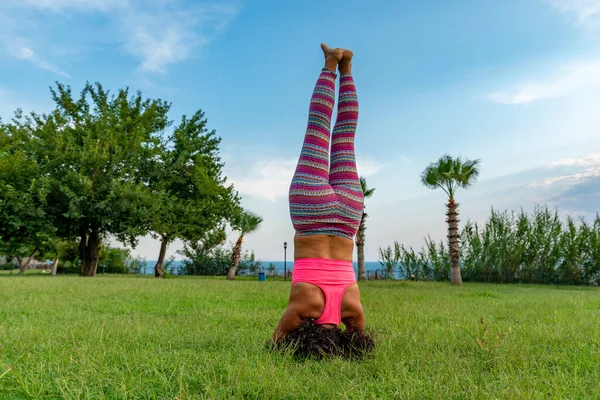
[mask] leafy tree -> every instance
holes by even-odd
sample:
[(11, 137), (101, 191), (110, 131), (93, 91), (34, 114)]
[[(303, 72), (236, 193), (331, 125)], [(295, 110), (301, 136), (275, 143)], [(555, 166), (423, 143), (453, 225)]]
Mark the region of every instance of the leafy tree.
[[(196, 242), (186, 243), (184, 249), (181, 253), (185, 256), (186, 260), (183, 267), (183, 273), (189, 275), (226, 275), (230, 269), (232, 257), (235, 250), (235, 244), (228, 246), (224, 245), (226, 237), (223, 229), (216, 229), (204, 234), (202, 239)], [(238, 265), (240, 271), (253, 271), (260, 267), (261, 262), (255, 259), (254, 253), (248, 251), (241, 253)]]
[(226, 278), (229, 280), (234, 280), (240, 260), (241, 259), (243, 238), (247, 235), (256, 231), (257, 231), (263, 221), (262, 217), (254, 213), (246, 211), (243, 211), (234, 216), (231, 223), (234, 230), (240, 233), (239, 237), (236, 242), (232, 254), (230, 268)]
[(460, 255), (458, 221), (458, 205), (455, 201), (455, 193), (458, 188), (468, 188), (474, 183), (479, 174), (480, 160), (464, 160), (445, 155), (436, 162), (428, 166), (421, 175), (421, 180), (424, 185), (431, 189), (441, 188), (448, 196), (447, 210), (448, 236), (448, 242), (451, 265), (451, 283), (457, 285), (462, 285), (462, 280), (460, 266)]
[(146, 267), (146, 259), (141, 257), (135, 257), (131, 259), (130, 258), (128, 267), (131, 272), (135, 274), (140, 274), (142, 270), (142, 269)]
[(202, 111), (198, 111), (190, 119), (184, 115), (180, 124), (162, 147), (161, 155), (149, 170), (154, 199), (157, 205), (151, 224), (151, 229), (161, 242), (161, 247), (155, 270), (155, 277), (164, 277), (163, 265), (168, 244), (177, 238), (187, 241), (194, 241), (202, 238), (204, 234), (214, 229), (232, 214), (239, 206), (239, 200), (231, 185), (226, 186), (226, 179), (222, 175), (223, 164), (219, 156), (219, 146), (221, 139), (217, 137), (215, 131), (207, 131), (207, 122)]
[[(367, 213), (363, 209), (361, 220), (355, 241), (356, 242), (358, 259), (358, 280), (366, 280), (366, 275), (364, 253), (365, 238), (366, 224)], [(363, 176), (360, 179), (360, 183), (365, 200), (366, 199), (372, 197), (375, 191), (375, 188), (368, 188), (366, 180)], [(366, 204), (364, 208), (366, 209)]]
[(596, 214), (596, 217), (591, 225), (583, 222), (580, 228), (580, 234), (582, 237), (580, 250), (584, 253), (582, 257), (583, 261), (584, 278), (586, 282), (591, 283), (600, 284), (600, 214)]
[(159, 136), (170, 124), (167, 114), (171, 105), (161, 100), (143, 99), (140, 93), (130, 97), (128, 88), (120, 90), (113, 96), (99, 84), (86, 84), (77, 100), (73, 97), (70, 87), (57, 83), (56, 88), (50, 89), (56, 107), (49, 115), (33, 115), (32, 120), (25, 120), (23, 125), (35, 134), (37, 147), (35, 152), (41, 175), (47, 179), (47, 214), (57, 228), (57, 236), (67, 239), (76, 236), (79, 240), (79, 253), (82, 276), (95, 276), (98, 264), (100, 243), (103, 237), (112, 235), (121, 241), (135, 245), (137, 237), (149, 233), (151, 217), (156, 209), (146, 177), (141, 173), (146, 165), (158, 156), (160, 143)]
[(13, 123), (5, 124), (0, 121), (0, 246), (3, 253), (18, 260), (19, 274), (23, 274), (35, 256), (45, 251), (54, 240), (56, 231), (47, 213), (46, 200), (49, 190), (48, 179), (41, 173), (40, 166), (32, 155), (36, 140), (31, 131), (27, 126), (21, 123), (24, 119), (20, 111), (16, 112)]
[(129, 267), (132, 257), (130, 249), (124, 248), (117, 248), (106, 245), (101, 245), (99, 252), (99, 270), (103, 273), (115, 273), (124, 274), (129, 273)]
[(223, 226), (220, 226), (212, 230), (203, 233), (201, 237), (195, 241), (189, 241), (184, 243), (184, 249), (179, 252), (183, 255), (187, 258), (191, 259), (199, 257), (204, 257), (208, 255), (216, 248), (226, 242), (226, 234)]

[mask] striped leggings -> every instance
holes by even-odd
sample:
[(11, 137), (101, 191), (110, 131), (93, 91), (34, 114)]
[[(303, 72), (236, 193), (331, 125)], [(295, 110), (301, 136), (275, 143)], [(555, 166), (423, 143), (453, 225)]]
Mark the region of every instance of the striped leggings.
[(354, 141), (358, 117), (358, 100), (352, 75), (341, 75), (338, 102), (337, 118), (332, 133), (330, 130), (335, 98), (335, 88), (336, 74), (323, 68), (317, 81), (310, 103), (308, 124), (300, 156), (289, 191), (289, 203), (291, 219), (297, 235), (305, 236), (318, 234), (340, 236), (350, 239), (354, 237), (358, 229), (364, 208), (364, 198), (356, 168)]

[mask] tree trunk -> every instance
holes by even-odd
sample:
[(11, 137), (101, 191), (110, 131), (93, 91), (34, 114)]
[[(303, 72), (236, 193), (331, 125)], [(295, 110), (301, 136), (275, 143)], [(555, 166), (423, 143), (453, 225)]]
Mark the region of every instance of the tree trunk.
[(35, 256), (38, 250), (36, 248), (31, 255), (23, 265), (23, 261), (21, 258), (18, 258), (19, 266), (20, 272), (19, 270), (19, 275), (23, 275), (25, 271)]
[(367, 215), (365, 212), (363, 212), (360, 223), (356, 238), (357, 253), (358, 265), (358, 280), (362, 281), (366, 280), (366, 275), (364, 255), (365, 234), (366, 226), (365, 222)]
[(457, 209), (458, 205), (451, 196), (447, 205), (448, 211), (447, 211), (448, 235), (448, 240), (451, 270), (451, 283), (455, 285), (462, 285), (462, 280), (460, 266), (460, 258), (459, 239), (458, 222), (459, 222)]
[(234, 247), (232, 254), (231, 266), (227, 275), (227, 280), (232, 280), (234, 279), (237, 272), (237, 268), (240, 260), (241, 258), (241, 253), (243, 236), (240, 235)]
[(165, 273), (163, 267), (166, 251), (168, 243), (168, 238), (165, 236), (161, 236), (161, 246), (158, 260), (155, 266), (155, 277), (160, 278), (165, 278)]
[(57, 274), (57, 268), (59, 260), (59, 252), (57, 252), (54, 260), (52, 265), (51, 274), (52, 276), (56, 276)]
[(97, 224), (92, 223), (91, 228), (88, 233), (89, 226), (83, 225), (80, 228), (80, 232), (81, 240), (79, 246), (80, 257), (82, 272), (82, 276), (91, 277), (96, 276), (99, 254), (100, 239)]

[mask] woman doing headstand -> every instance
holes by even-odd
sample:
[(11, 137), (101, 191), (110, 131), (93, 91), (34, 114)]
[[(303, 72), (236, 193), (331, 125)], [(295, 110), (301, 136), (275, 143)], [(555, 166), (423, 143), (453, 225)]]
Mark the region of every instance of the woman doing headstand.
[[(354, 245), (353, 238), (358, 230), (363, 210), (363, 195), (357, 172), (354, 147), (354, 141), (358, 117), (358, 99), (351, 71), (353, 52), (343, 49), (333, 49), (322, 43), (325, 60), (325, 65), (319, 76), (311, 98), (307, 128), (300, 156), (289, 192), (289, 203), (292, 222), (296, 232), (294, 240), (295, 248), (292, 284), (288, 305), (273, 335), (274, 343), (294, 342), (302, 348), (303, 332), (311, 331), (313, 344), (320, 341), (313, 336), (321, 336), (323, 344), (305, 351), (320, 353), (336, 353), (344, 343), (349, 344), (355, 339), (364, 344), (366, 338), (372, 347), (370, 338), (363, 335), (365, 320), (358, 287), (352, 262)], [(335, 99), (335, 84), (338, 68), (340, 77), (337, 118), (332, 132), (330, 128)], [(338, 329), (341, 322), (345, 325), (345, 332)]]

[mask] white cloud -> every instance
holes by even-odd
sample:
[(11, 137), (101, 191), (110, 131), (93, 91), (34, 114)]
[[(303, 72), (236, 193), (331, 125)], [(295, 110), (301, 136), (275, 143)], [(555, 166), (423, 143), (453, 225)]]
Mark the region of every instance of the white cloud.
[(241, 176), (230, 175), (230, 179), (233, 183), (237, 191), (243, 196), (250, 196), (273, 202), (282, 197), (287, 196), (290, 183), (293, 176), (296, 165), (296, 160), (273, 159), (273, 160), (256, 163), (249, 168), (246, 173)]
[(505, 91), (500, 91), (490, 94), (489, 97), (492, 101), (505, 104), (524, 104), (543, 99), (560, 97), (581, 88), (600, 85), (600, 61), (591, 61), (571, 65), (564, 67), (554, 67), (551, 69), (559, 71), (552, 76), (544, 80), (535, 80), (516, 85), (513, 89)]
[(546, 0), (551, 4), (559, 11), (575, 15), (580, 21), (588, 21), (588, 20), (600, 17), (600, 0)]
[(18, 59), (31, 62), (39, 68), (45, 70), (49, 71), (64, 77), (68, 78), (70, 75), (58, 67), (52, 64), (41, 58), (32, 50), (26, 46), (19, 46), (10, 52), (12, 56)]
[(549, 186), (558, 183), (562, 183), (572, 185), (580, 184), (596, 177), (600, 177), (600, 154), (591, 154), (577, 158), (570, 158), (562, 159), (551, 163), (546, 167), (551, 169), (562, 168), (566, 168), (572, 170), (557, 176), (547, 178), (529, 185), (529, 187), (540, 187)]
[(563, 166), (568, 167), (581, 167), (600, 166), (600, 154), (590, 154), (585, 156), (576, 158), (567, 158), (556, 161), (549, 164), (550, 169), (551, 168)]
[(380, 171), (383, 167), (383, 165), (376, 161), (372, 160), (357, 158), (357, 169), (360, 176), (366, 177), (371, 176), (375, 174)]
[(549, 186), (558, 183), (574, 184), (578, 184), (586, 181), (592, 178), (600, 176), (600, 166), (595, 168), (589, 168), (584, 171), (576, 173), (558, 176), (545, 179), (539, 182), (534, 183), (528, 186), (533, 187), (538, 187)]
[(35, 54), (32, 50), (27, 47), (20, 47), (15, 54), (15, 58), (16, 57), (23, 60), (31, 60), (35, 58)]
[(44, 40), (28, 40), (19, 31), (27, 31), (31, 29), (31, 20), (24, 23), (17, 18), (11, 17), (4, 9), (0, 7), (0, 56), (3, 50), (9, 56), (20, 60), (29, 62), (41, 69), (52, 72), (63, 77), (69, 77), (70, 75), (62, 69), (53, 63), (49, 61), (45, 57), (38, 54), (30, 47), (30, 42), (35, 42), (38, 47), (45, 47), (41, 44)]
[[(214, 2), (193, 2), (188, 6), (177, 0), (18, 0), (10, 0), (7, 9), (0, 10), (14, 19), (10, 34), (4, 37), (0, 31), (0, 39), (6, 46), (14, 46), (13, 42), (38, 43), (46, 38), (36, 37), (30, 30), (18, 28), (23, 19), (16, 17), (19, 13), (10, 14), (10, 11), (19, 9), (34, 10), (45, 13), (36, 23), (42, 26), (47, 23), (49, 30), (52, 18), (66, 18), (75, 13), (90, 13), (97, 14), (106, 21), (121, 38), (116, 40), (131, 54), (140, 61), (140, 69), (145, 72), (154, 73), (164, 73), (167, 66), (181, 62), (199, 53), (201, 49), (220, 35), (234, 17), (239, 13), (239, 8), (232, 3)], [(17, 53), (13, 51), (11, 55), (23, 59), (34, 60), (38, 67), (58, 73), (64, 76), (64, 72), (35, 54)], [(104, 40), (113, 40), (104, 33), (99, 35)]]
[[(297, 163), (296, 159), (275, 159), (256, 163), (248, 168), (242, 174), (238, 169), (227, 173), (236, 190), (243, 196), (250, 196), (271, 202), (275, 202), (282, 198), (286, 198), (288, 194), (289, 188)], [(380, 163), (370, 160), (364, 160), (358, 159), (357, 166), (360, 175), (365, 177), (371, 176), (379, 171), (382, 167)]]
[(238, 9), (232, 6), (211, 6), (197, 7), (193, 9), (173, 9), (161, 6), (154, 10), (143, 8), (130, 8), (123, 16), (122, 28), (126, 49), (141, 60), (140, 68), (144, 71), (155, 73), (164, 73), (166, 66), (186, 60), (197, 49), (210, 43), (227, 25), (238, 13)]

